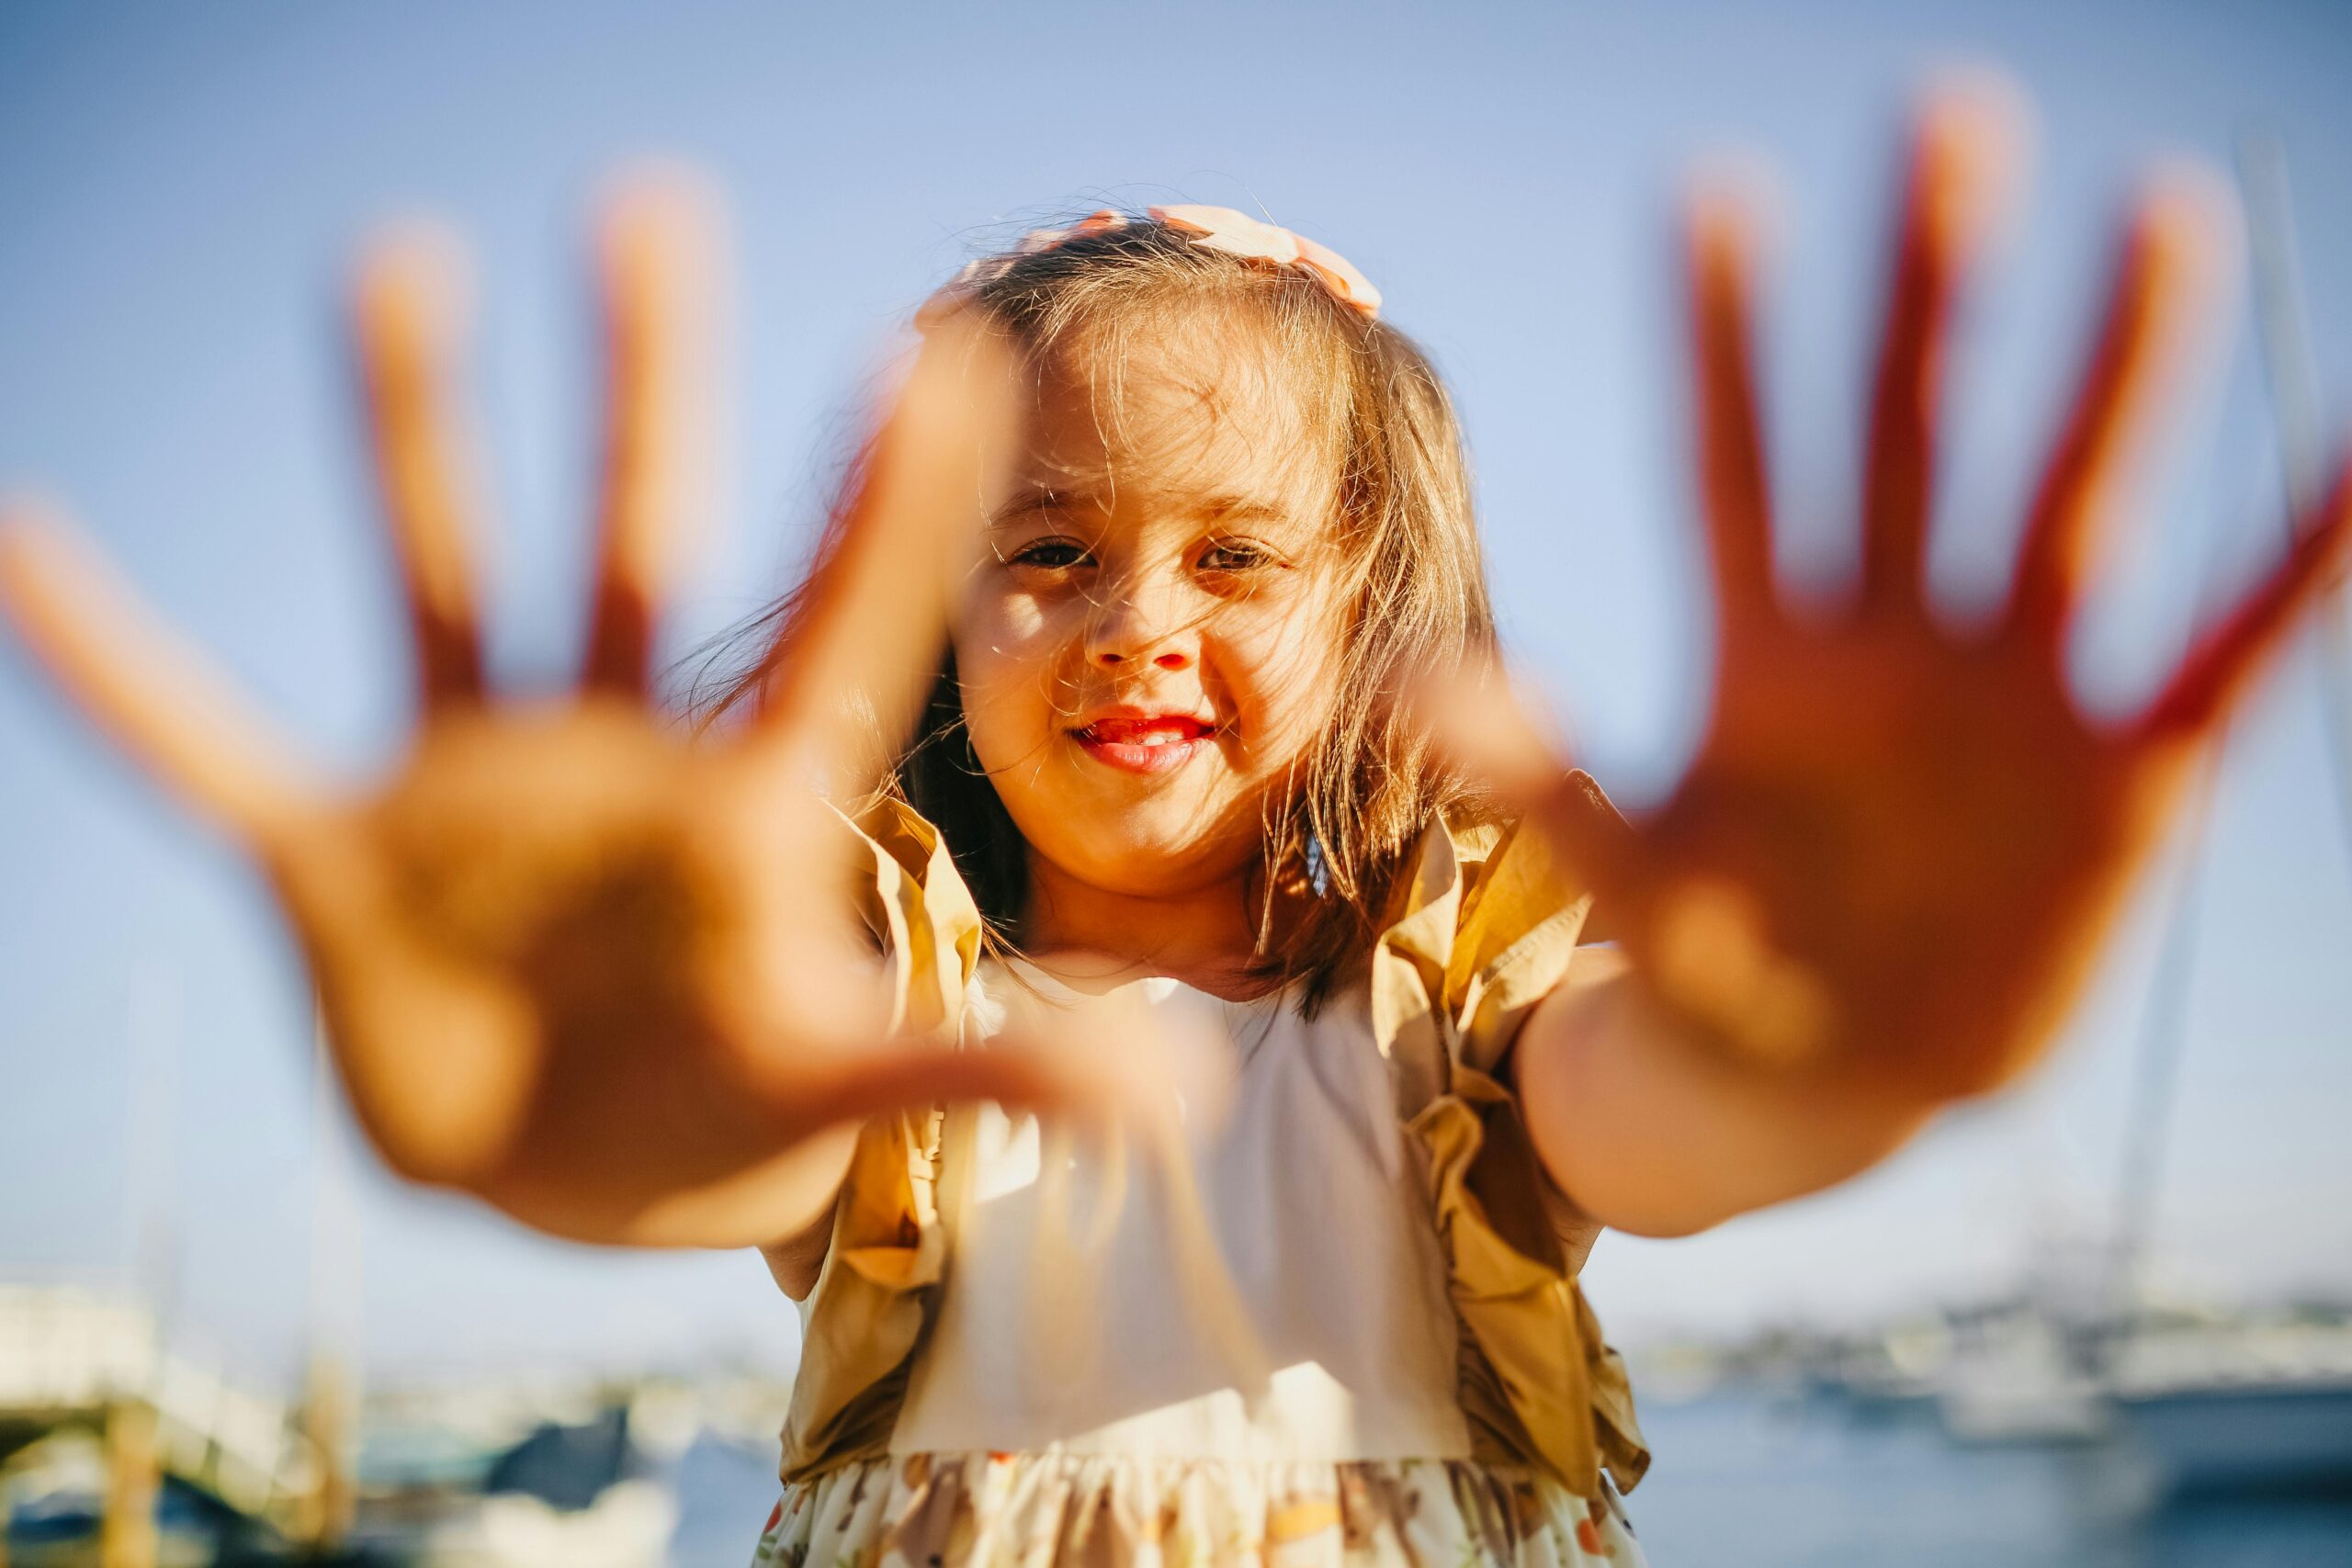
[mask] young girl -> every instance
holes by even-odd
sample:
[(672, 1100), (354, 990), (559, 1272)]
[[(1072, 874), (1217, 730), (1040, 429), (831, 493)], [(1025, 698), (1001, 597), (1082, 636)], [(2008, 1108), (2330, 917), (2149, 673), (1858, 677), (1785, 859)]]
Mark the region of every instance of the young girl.
[[(2330, 570), (2352, 525), (2343, 482), (2281, 565), (2199, 641), (2143, 714), (2093, 725), (2065, 693), (2064, 639), (2119, 462), (2208, 264), (2219, 215), (2193, 186), (2158, 186), (2132, 215), (2106, 321), (2030, 516), (2006, 611), (1964, 636), (1939, 626), (1921, 581), (1944, 314), (1998, 179), (2003, 125), (1979, 98), (1931, 102), (1914, 149), (1872, 411), (1859, 584), (1842, 612), (1784, 610), (1772, 587), (1766, 484), (1747, 363), (1748, 230), (1726, 197), (1695, 202), (1689, 227), (1700, 477), (1720, 619), (1714, 712), (1690, 773), (1657, 814), (1629, 826), (1478, 677), (1494, 642), (1458, 430), (1440, 380), (1359, 272), (1325, 248), (1222, 209), (1098, 215), (973, 266), (925, 310), (926, 349), (862, 459), (808, 587), (775, 612), (768, 649), (687, 739), (647, 704), (651, 626), (673, 567), (665, 526), (691, 469), (686, 312), (702, 295), (690, 202), (661, 185), (618, 202), (600, 234), (613, 373), (598, 580), (580, 688), (562, 699), (495, 704), (484, 683), (469, 576), (465, 489), (444, 405), (454, 336), (447, 260), (414, 236), (374, 252), (356, 299), (359, 352), (418, 648), (423, 722), (389, 784), (356, 797), (316, 783), (25, 503), (0, 536), (0, 601), (55, 675), (120, 741), (259, 856), (305, 942), (347, 1092), (389, 1163), (560, 1235), (627, 1245), (762, 1246), (807, 1330), (763, 1562), (1333, 1561), (1640, 1562), (1619, 1498), (1648, 1463), (1626, 1386), (1575, 1283), (1600, 1228), (1677, 1235), (1852, 1176), (1902, 1145), (1940, 1104), (2007, 1083), (2043, 1049), (2193, 760)], [(1147, 1041), (1207, 1029), (1234, 1048), (1216, 1075), (1173, 1080)]]

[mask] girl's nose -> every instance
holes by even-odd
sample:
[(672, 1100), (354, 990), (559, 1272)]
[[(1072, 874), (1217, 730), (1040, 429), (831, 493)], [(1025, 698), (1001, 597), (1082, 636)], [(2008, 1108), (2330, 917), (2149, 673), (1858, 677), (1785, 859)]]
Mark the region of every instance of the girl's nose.
[(1194, 660), (1189, 650), (1164, 646), (1136, 650), (1128, 650), (1114, 645), (1098, 641), (1090, 651), (1091, 660), (1104, 668), (1137, 666), (1147, 662), (1162, 669), (1179, 671), (1189, 668)]
[(1190, 668), (1196, 660), (1196, 628), (1187, 625), (1163, 595), (1129, 592), (1100, 605), (1091, 619), (1087, 636), (1087, 660), (1103, 669), (1136, 669), (1147, 664), (1172, 671)]

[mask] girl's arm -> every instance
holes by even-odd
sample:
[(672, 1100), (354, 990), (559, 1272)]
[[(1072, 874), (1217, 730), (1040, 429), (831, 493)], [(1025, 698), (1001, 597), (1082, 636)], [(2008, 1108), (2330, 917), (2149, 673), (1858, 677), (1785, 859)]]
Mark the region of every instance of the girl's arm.
[(794, 1234), (760, 1248), (770, 1272), (786, 1295), (795, 1301), (805, 1301), (814, 1286), (828, 1253), (835, 1209), (834, 1198), (831, 1195), (812, 1220)]
[(1598, 1224), (1644, 1236), (1692, 1235), (1741, 1213), (1819, 1190), (1863, 1171), (1907, 1142), (1933, 1114), (1935, 1102), (1898, 1087), (1849, 1074), (1772, 1071), (1744, 1063), (1695, 1034), (1653, 1003), (1617, 949), (1580, 950), (1568, 979), (1532, 1010), (1510, 1058), (1530, 1136), (1549, 1174), (1581, 1213)]
[(1579, 955), (1580, 975), (1533, 1009), (1516, 1048), (1518, 1083), (1534, 1145), (1559, 1187), (1596, 1221), (1648, 1235), (1680, 1234), (1848, 1179), (1899, 1148), (1940, 1105), (1996, 1089), (2033, 1065), (2055, 1036), (2197, 761), (2301, 612), (2336, 572), (2352, 532), (2352, 463), (2300, 528), (2286, 558), (2203, 633), (2143, 711), (2116, 720), (2085, 715), (2068, 688), (2068, 637), (2132, 451), (2216, 275), (2232, 221), (2217, 185), (2178, 174), (2150, 184), (2125, 227), (2104, 321), (2024, 527), (2007, 604), (1982, 625), (1957, 630), (1930, 596), (1926, 563), (1946, 320), (1964, 263), (1996, 193), (2015, 125), (1997, 97), (1975, 90), (1930, 101), (1912, 156), (1867, 442), (1859, 578), (1845, 605), (1790, 604), (1775, 587), (1770, 486), (1748, 357), (1752, 225), (1720, 195), (1693, 206), (1689, 243), (1699, 477), (1718, 612), (1713, 711), (1690, 771), (1663, 807), (1633, 826), (1599, 813), (1520, 719), (1462, 699), (1436, 716), (1449, 746), (1520, 801), (1620, 934), (1623, 958)]

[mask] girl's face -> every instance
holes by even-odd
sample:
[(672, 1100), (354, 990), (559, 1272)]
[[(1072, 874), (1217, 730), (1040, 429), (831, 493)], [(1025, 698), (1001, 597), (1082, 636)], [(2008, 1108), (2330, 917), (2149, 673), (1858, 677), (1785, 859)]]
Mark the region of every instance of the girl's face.
[(953, 641), (972, 746), (1032, 852), (1063, 874), (1109, 892), (1163, 897), (1194, 892), (1246, 873), (1261, 852), (1263, 811), (1329, 723), (1346, 615), (1334, 530), (1339, 501), (1335, 467), (1274, 366), (1242, 355), (1207, 330), (1135, 350), (1112, 391), (1098, 357), (1079, 349), (1046, 370), (1013, 497), (992, 516), (982, 558), (955, 616)]

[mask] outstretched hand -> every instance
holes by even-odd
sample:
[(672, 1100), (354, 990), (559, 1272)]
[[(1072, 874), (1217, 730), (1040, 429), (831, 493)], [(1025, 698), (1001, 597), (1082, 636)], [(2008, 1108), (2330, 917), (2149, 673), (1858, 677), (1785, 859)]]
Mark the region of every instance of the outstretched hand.
[(2277, 567), (2203, 634), (2142, 712), (2115, 724), (2085, 716), (2068, 691), (2064, 649), (2127, 457), (2227, 243), (2228, 206), (2207, 183), (2179, 175), (2152, 182), (2129, 217), (2102, 323), (2072, 408), (2055, 435), (2001, 614), (1983, 631), (1948, 627), (1931, 604), (1924, 570), (1950, 301), (2006, 173), (2014, 124), (1999, 97), (1963, 90), (1929, 102), (1912, 152), (1871, 416), (1859, 583), (1849, 604), (1829, 613), (1792, 607), (1774, 588), (1770, 493), (1748, 353), (1754, 250), (1748, 214), (1720, 192), (1695, 198), (1687, 229), (1699, 475), (1718, 620), (1713, 710), (1694, 762), (1666, 805), (1623, 832), (1558, 783), (1562, 763), (1506, 706), (1451, 705), (1451, 748), (1521, 798), (1610, 909), (1646, 990), (1695, 1033), (1747, 1063), (1790, 1068), (1865, 1065), (1899, 1094), (1937, 1100), (1991, 1090), (2035, 1060), (2075, 997), (2132, 883), (2180, 802), (2188, 769), (2341, 562), (2352, 526), (2352, 483), (2342, 476)]
[(309, 957), (334, 1061), (366, 1134), (398, 1172), (474, 1193), (527, 1224), (586, 1240), (708, 1245), (763, 1243), (799, 1227), (830, 1201), (858, 1122), (877, 1112), (967, 1096), (1102, 1114), (1136, 1089), (1074, 1049), (961, 1051), (896, 1034), (890, 989), (852, 910), (851, 837), (817, 787), (853, 777), (874, 746), (864, 718), (904, 724), (935, 669), (948, 589), (1012, 434), (1004, 350), (971, 330), (935, 331), (860, 464), (843, 537), (754, 719), (735, 735), (694, 741), (650, 699), (649, 663), (708, 412), (700, 373), (715, 278), (710, 202), (671, 175), (634, 182), (601, 215), (595, 252), (609, 368), (598, 555), (584, 667), (561, 695), (502, 701), (485, 681), (471, 569), (473, 523), (448, 404), (458, 333), (454, 248), (420, 231), (373, 246), (361, 265), (351, 311), (388, 521), (415, 631), (421, 716), (390, 775), (356, 791), (323, 781), (127, 595), (62, 524), (33, 502), (12, 502), (0, 521), (0, 605), (60, 685), (148, 772), (250, 852), (267, 874)]

